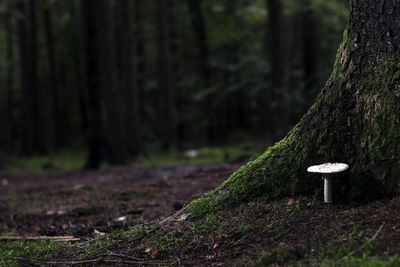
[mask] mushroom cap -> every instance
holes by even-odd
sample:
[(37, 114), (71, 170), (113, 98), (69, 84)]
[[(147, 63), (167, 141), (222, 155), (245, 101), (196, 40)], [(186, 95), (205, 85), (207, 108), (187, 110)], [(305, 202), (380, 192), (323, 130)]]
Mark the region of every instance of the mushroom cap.
[(349, 167), (349, 165), (345, 163), (325, 163), (323, 164), (311, 166), (307, 169), (308, 172), (315, 173), (326, 173), (324, 174), (332, 173), (336, 173), (344, 171), (348, 169)]

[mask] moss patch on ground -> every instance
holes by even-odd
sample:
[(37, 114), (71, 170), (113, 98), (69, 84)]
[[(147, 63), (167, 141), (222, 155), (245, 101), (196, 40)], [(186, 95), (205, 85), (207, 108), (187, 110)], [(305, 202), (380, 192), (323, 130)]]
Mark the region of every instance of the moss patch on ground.
[(4, 242), (0, 243), (0, 266), (4, 267), (36, 265), (39, 263), (35, 260), (42, 261), (51, 260), (52, 257), (54, 257), (54, 253), (61, 249), (62, 245), (58, 243), (51, 240), (41, 240), (34, 242), (23, 240), (13, 241)]
[(400, 238), (397, 223), (400, 219), (400, 199), (342, 206), (326, 205), (316, 198), (301, 197), (289, 205), (287, 198), (270, 202), (261, 199), (237, 206), (236, 208), (210, 213), (203, 217), (195, 219), (182, 210), (168, 217), (135, 226), (129, 230), (118, 230), (87, 242), (64, 246), (49, 257), (47, 253), (40, 259), (44, 263), (51, 261), (60, 263), (113, 265), (114, 264), (129, 264), (146, 265), (146, 264), (207, 266), (211, 265), (262, 266), (273, 264), (298, 266), (303, 265), (317, 265), (330, 266), (336, 264), (344, 266), (396, 266), (399, 262), (398, 245), (390, 241)]

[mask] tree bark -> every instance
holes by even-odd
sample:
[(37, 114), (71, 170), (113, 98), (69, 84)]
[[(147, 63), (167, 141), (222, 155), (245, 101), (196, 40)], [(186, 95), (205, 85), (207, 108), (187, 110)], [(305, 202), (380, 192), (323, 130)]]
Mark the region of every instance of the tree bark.
[(338, 51), (332, 74), (314, 104), (299, 122), (284, 139), (267, 149), (265, 153), (239, 170), (219, 187), (191, 204), (186, 208), (198, 214), (262, 197), (268, 199), (289, 196), (309, 195), (319, 191), (322, 199), (322, 185), (321, 177), (306, 172), (307, 166), (328, 162), (344, 162), (350, 164), (350, 169), (333, 180), (333, 193), (338, 201), (355, 200), (366, 200), (400, 195), (400, 162), (397, 155), (400, 150), (400, 85), (399, 81), (400, 71), (400, 29), (399, 24), (400, 2), (396, 0), (353, 0), (351, 9), (349, 25), (345, 32), (343, 41)]

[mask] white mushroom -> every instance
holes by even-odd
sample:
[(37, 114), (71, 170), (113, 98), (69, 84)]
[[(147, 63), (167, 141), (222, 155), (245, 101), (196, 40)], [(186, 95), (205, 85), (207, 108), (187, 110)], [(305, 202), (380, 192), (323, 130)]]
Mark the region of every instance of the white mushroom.
[(324, 202), (327, 203), (331, 203), (332, 201), (332, 181), (331, 181), (333, 174), (341, 172), (347, 170), (349, 167), (349, 165), (344, 163), (323, 163), (325, 164), (310, 166), (307, 170), (308, 172), (315, 173), (322, 173), (323, 175), (322, 177), (324, 181)]

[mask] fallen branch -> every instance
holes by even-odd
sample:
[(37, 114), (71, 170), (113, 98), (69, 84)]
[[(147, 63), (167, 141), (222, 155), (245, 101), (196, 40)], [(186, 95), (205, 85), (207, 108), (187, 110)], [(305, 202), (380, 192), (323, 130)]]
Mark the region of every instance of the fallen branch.
[[(361, 250), (365, 247), (366, 243), (365, 241), (358, 249), (352, 251), (348, 254), (335, 262), (335, 264), (339, 264), (341, 262), (345, 259), (353, 255)], [(383, 222), (373, 236), (369, 239), (368, 238), (368, 242), (370, 242), (376, 239), (376, 238), (379, 234), (383, 228), (385, 222)]]
[(0, 236), (0, 240), (52, 240), (56, 242), (63, 242), (78, 241), (81, 239), (73, 236)]

